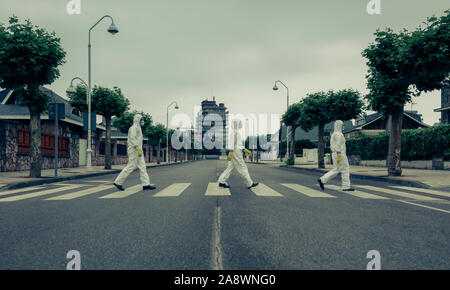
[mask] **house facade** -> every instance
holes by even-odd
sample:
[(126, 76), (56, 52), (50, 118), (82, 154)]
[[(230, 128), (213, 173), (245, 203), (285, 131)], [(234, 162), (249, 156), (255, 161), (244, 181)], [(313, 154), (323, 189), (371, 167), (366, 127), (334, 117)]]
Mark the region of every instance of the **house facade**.
[[(18, 98), (18, 94), (11, 90), (2, 90), (0, 96), (0, 171), (7, 171), (30, 170), (30, 117), (28, 108), (24, 106), (19, 105)], [(50, 90), (40, 86), (40, 91), (46, 94), (50, 97), (52, 103), (65, 103), (65, 119), (59, 120), (58, 127), (58, 168), (64, 168), (78, 167), (86, 165), (87, 133), (83, 128), (83, 118), (79, 115), (75, 114), (68, 101)], [(54, 168), (55, 140), (55, 124), (53, 120), (49, 120), (48, 112), (41, 113), (41, 141), (42, 169), (47, 169)], [(102, 141), (102, 135), (105, 130), (105, 125), (98, 124), (95, 131), (92, 132), (92, 166), (104, 165), (104, 149), (101, 153), (101, 147), (105, 145)], [(124, 156), (113, 155), (113, 164), (120, 164), (127, 163), (126, 150)]]

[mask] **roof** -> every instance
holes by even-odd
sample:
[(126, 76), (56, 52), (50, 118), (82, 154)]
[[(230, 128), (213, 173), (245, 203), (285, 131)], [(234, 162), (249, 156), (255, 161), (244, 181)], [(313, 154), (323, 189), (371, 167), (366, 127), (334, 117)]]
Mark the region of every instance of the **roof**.
[[(0, 104), (0, 119), (29, 119), (30, 115), (28, 107), (12, 103), (13, 97), (17, 97), (17, 95), (14, 91), (10, 96), (8, 100), (6, 100), (6, 104)], [(83, 119), (79, 116), (72, 113), (73, 109), (68, 100), (63, 98), (49, 89), (45, 88), (41, 86), (39, 90), (49, 96), (51, 100), (50, 102), (65, 103), (65, 114), (66, 118), (62, 120), (76, 125), (83, 126)], [(0, 103), (4, 101), (10, 90), (4, 90), (0, 92)], [(41, 113), (41, 119), (48, 119), (48, 112)], [(104, 130), (104, 126), (98, 125), (97, 124), (97, 128)]]
[[(348, 133), (355, 130), (361, 130), (366, 126), (378, 120), (383, 117), (383, 113), (375, 113), (373, 114), (364, 116), (365, 120), (363, 124), (355, 126), (349, 127), (345, 127), (345, 130), (343, 130), (343, 134)], [(408, 111), (410, 112), (404, 112), (403, 115), (410, 118), (411, 119), (418, 123), (422, 126), (426, 127), (430, 126), (422, 122), (421, 121), (421, 115), (413, 112)]]

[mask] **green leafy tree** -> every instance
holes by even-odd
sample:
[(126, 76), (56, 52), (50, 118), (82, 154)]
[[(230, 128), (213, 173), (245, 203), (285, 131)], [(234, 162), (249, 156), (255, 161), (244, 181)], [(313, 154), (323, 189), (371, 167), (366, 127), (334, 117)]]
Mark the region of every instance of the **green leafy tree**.
[[(111, 161), (111, 120), (113, 116), (119, 117), (129, 108), (129, 100), (124, 97), (119, 87), (115, 87), (112, 89), (106, 88), (99, 86), (95, 86), (92, 91), (91, 98), (91, 110), (105, 117), (106, 127), (105, 150), (105, 169), (111, 169), (112, 162)], [(80, 86), (78, 86), (75, 93), (73, 95), (69, 95), (71, 105), (77, 110), (83, 111), (87, 109), (86, 96), (86, 89)]]
[(142, 111), (139, 111), (135, 110), (133, 111), (127, 111), (123, 113), (123, 114), (116, 118), (112, 121), (112, 125), (123, 133), (127, 133), (129, 128), (133, 125), (134, 116), (137, 114), (141, 114), (143, 121), (144, 119), (144, 124), (141, 128), (144, 136), (147, 137), (149, 136), (149, 133), (152, 127), (152, 119), (151, 115)]
[(166, 137), (165, 139), (166, 133), (166, 127), (163, 125), (159, 123), (155, 125), (150, 127), (149, 131), (147, 132), (150, 143), (154, 146), (158, 145), (157, 158), (158, 165), (161, 161), (161, 155), (160, 157), (161, 151), (161, 143), (164, 142), (165, 144)]
[(40, 114), (48, 109), (49, 97), (39, 90), (39, 86), (46, 85), (53, 83), (60, 75), (58, 67), (64, 63), (66, 54), (60, 44), (60, 40), (54, 32), (48, 33), (46, 30), (33, 25), (30, 20), (26, 20), (24, 24), (19, 23), (19, 19), (15, 16), (9, 18), (9, 25), (2, 23), (0, 25), (0, 87), (18, 92), (20, 104), (28, 107), (30, 113), (31, 143), (30, 177), (41, 177), (41, 171), (42, 162), (41, 151), (41, 127)]
[(396, 33), (389, 28), (384, 31), (378, 30), (375, 34), (375, 41), (361, 53), (368, 61), (367, 86), (370, 92), (366, 97), (370, 109), (383, 113), (388, 119), (390, 133), (387, 160), (388, 174), (392, 176), (401, 176), (401, 135), (404, 105), (412, 100), (412, 97), (417, 96), (423, 91), (429, 91), (441, 88), (449, 84), (450, 64), (450, 13), (448, 9), (441, 18), (432, 17), (427, 20), (424, 28), (419, 28), (411, 33), (406, 30)]
[(325, 124), (336, 120), (340, 120), (344, 121), (352, 119), (359, 115), (364, 104), (361, 99), (361, 95), (358, 91), (350, 89), (345, 89), (336, 92), (332, 90), (326, 92), (319, 92), (311, 94), (300, 102), (301, 115), (298, 121), (299, 127), (306, 131), (310, 131), (313, 127), (318, 126), (318, 168), (325, 168), (324, 159), (325, 148), (324, 139), (324, 130)]

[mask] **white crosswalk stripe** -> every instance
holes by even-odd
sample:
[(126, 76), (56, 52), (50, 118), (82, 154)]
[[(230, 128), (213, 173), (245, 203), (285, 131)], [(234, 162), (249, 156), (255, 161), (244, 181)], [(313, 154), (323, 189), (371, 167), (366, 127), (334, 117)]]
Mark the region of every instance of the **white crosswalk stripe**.
[(55, 188), (44, 190), (26, 194), (11, 196), (12, 197), (2, 198), (1, 197), (0, 202), (8, 202), (22, 200), (46, 195), (63, 191), (75, 189), (81, 187), (85, 186), (83, 185), (75, 185), (71, 186), (66, 186)]
[(389, 198), (377, 195), (358, 190), (352, 191), (342, 191), (341, 187), (335, 185), (331, 185), (327, 184), (326, 187), (327, 188), (338, 191), (357, 197), (365, 199), (389, 199)]
[(75, 193), (70, 193), (54, 197), (45, 199), (46, 200), (69, 200), (81, 197), (99, 192), (110, 189), (115, 188), (114, 186), (109, 185), (106, 185), (102, 186), (98, 186), (90, 188), (85, 190), (79, 191), (73, 192)]
[(104, 199), (109, 199), (124, 198), (136, 193), (142, 191), (142, 185), (140, 184), (133, 186), (125, 189), (124, 191), (120, 191), (114, 192), (114, 193), (99, 197), (99, 198)]
[(444, 201), (441, 199), (426, 196), (408, 193), (401, 191), (391, 189), (387, 188), (383, 188), (366, 185), (357, 185), (356, 187), (375, 191), (393, 195), (411, 199), (426, 201)]
[(393, 188), (406, 190), (419, 192), (420, 193), (426, 193), (440, 196), (449, 197), (450, 197), (450, 192), (447, 192), (435, 190), (423, 188), (418, 188), (402, 186), (392, 186)]
[(165, 188), (153, 196), (154, 197), (176, 197), (178, 196), (192, 184), (190, 183), (174, 183)]
[(265, 185), (265, 184), (260, 183), (255, 187), (251, 188), (251, 190), (255, 195), (260, 196), (271, 196), (282, 197), (283, 195), (277, 192), (271, 188)]
[(325, 193), (321, 191), (317, 190), (304, 186), (297, 184), (280, 184), (291, 189), (295, 191), (306, 195), (310, 197), (319, 197), (332, 198), (336, 198), (335, 196)]
[(217, 182), (211, 182), (210, 184), (209, 182), (207, 189), (205, 193), (205, 196), (230, 196), (231, 194), (229, 188), (225, 188), (219, 187), (219, 183)]
[[(12, 190), (4, 191), (0, 192), (0, 196), (4, 196), (19, 193), (30, 192), (36, 190), (43, 189), (47, 188), (47, 187), (43, 185), (38, 185), (40, 186), (36, 186), (21, 188)], [(79, 186), (81, 184), (65, 184), (55, 183), (54, 185), (72, 186), (76, 186), (75, 185)]]
[(0, 196), (10, 195), (12, 194), (19, 193), (28, 192), (41, 189), (45, 189), (47, 187), (43, 186), (32, 186), (34, 187), (29, 187), (12, 190), (4, 191), (5, 192), (0, 192)]

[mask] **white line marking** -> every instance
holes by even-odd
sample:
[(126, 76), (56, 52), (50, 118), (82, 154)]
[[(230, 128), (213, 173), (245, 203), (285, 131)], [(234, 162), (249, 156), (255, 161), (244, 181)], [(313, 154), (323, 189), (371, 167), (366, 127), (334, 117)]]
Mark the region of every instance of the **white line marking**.
[(154, 197), (176, 197), (180, 195), (182, 195), (180, 194), (192, 184), (190, 183), (174, 183), (165, 188), (153, 196)]
[(46, 199), (44, 200), (69, 200), (85, 196), (91, 194), (110, 189), (115, 188), (114, 186), (106, 185), (105, 186), (101, 186), (95, 187), (80, 191), (72, 193), (70, 193), (54, 197)]
[(215, 208), (215, 210), (214, 217), (212, 245), (212, 255), (211, 253), (212, 261), (212, 269), (215, 270), (223, 270), (222, 256), (221, 237), (221, 207), (219, 206)]
[(59, 192), (73, 189), (85, 186), (83, 185), (76, 185), (72, 186), (68, 186), (45, 190), (26, 194), (9, 197), (0, 199), (0, 202), (5, 202), (16, 201), (31, 198), (50, 194)]
[(260, 196), (271, 196), (282, 197), (283, 195), (277, 192), (271, 188), (265, 185), (266, 184), (259, 183), (256, 187), (252, 187), (251, 190), (255, 195)]
[(205, 193), (205, 196), (230, 196), (231, 194), (229, 188), (225, 188), (219, 187), (219, 183), (217, 182), (211, 183), (213, 182), (209, 183), (207, 189)]
[(32, 187), (22, 188), (13, 190), (3, 191), (5, 192), (0, 192), (0, 196), (11, 195), (9, 194), (20, 193), (27, 192), (35, 190), (44, 189), (47, 187), (43, 186), (34, 186)]
[(114, 192), (114, 193), (99, 197), (99, 198), (106, 199), (124, 198), (141, 191), (143, 186), (140, 184), (125, 189), (124, 191), (120, 191)]
[(403, 197), (418, 200), (441, 201), (443, 200), (441, 199), (433, 198), (431, 197), (413, 194), (400, 191), (394, 190), (387, 188), (382, 188), (366, 185), (359, 185), (355, 187), (357, 187), (380, 192), (384, 193)]
[(441, 209), (428, 206), (423, 205), (410, 202), (402, 200), (398, 200), (398, 201), (409, 204), (417, 206), (426, 208), (434, 210), (443, 212), (448, 213), (450, 214), (450, 211), (445, 210)]
[(407, 190), (419, 192), (424, 193), (432, 194), (446, 197), (450, 197), (450, 192), (446, 192), (435, 190), (422, 188), (418, 188), (402, 186), (391, 186), (394, 188)]
[(386, 197), (385, 197), (368, 193), (366, 192), (357, 190), (353, 191), (342, 191), (341, 187), (334, 185), (326, 185), (325, 189), (326, 188), (330, 188), (330, 189), (334, 190), (357, 197), (365, 199), (391, 199)]
[(282, 184), (282, 185), (291, 189), (295, 191), (306, 195), (310, 197), (321, 197), (332, 198), (336, 198), (335, 196), (328, 194), (324, 193), (324, 192), (312, 189), (308, 187), (303, 186), (298, 184)]

